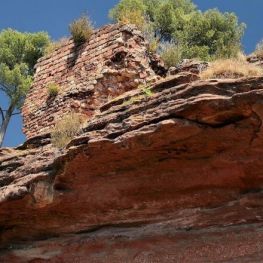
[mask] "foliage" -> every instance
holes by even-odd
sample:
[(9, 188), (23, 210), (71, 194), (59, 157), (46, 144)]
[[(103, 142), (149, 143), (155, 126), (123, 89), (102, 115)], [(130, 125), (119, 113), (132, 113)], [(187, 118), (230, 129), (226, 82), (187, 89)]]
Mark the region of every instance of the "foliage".
[(158, 37), (156, 37), (154, 32), (153, 27), (150, 21), (149, 21), (146, 26), (143, 27), (143, 32), (144, 38), (148, 41), (148, 45), (147, 48), (148, 52), (152, 53), (156, 53), (157, 52), (159, 47), (160, 41)]
[(6, 65), (2, 63), (1, 65), (0, 63), (0, 78), (2, 85), (1, 90), (4, 91), (10, 100), (11, 104), (15, 104), (16, 107), (19, 108), (22, 106), (23, 101), (30, 86), (32, 81), (32, 76), (28, 74), (28, 67), (25, 63), (17, 64), (15, 65), (13, 69), (11, 69)]
[(243, 59), (239, 59), (234, 58), (230, 59), (220, 59), (215, 61), (204, 71), (200, 74), (201, 79), (221, 78), (233, 78), (248, 77), (259, 76), (263, 75), (263, 70), (259, 67), (255, 65), (249, 63), (245, 60)]
[(135, 103), (140, 102), (144, 99), (145, 99), (154, 95), (154, 93), (151, 88), (150, 86), (144, 84), (140, 84), (138, 87), (139, 91), (140, 89), (141, 91), (138, 95), (130, 97), (129, 99), (124, 101), (123, 104), (124, 106), (128, 106)]
[(144, 85), (140, 85), (139, 87), (142, 91), (144, 96), (149, 97), (151, 97), (153, 94), (153, 92), (149, 86)]
[(139, 96), (132, 97), (127, 100), (123, 101), (123, 104), (121, 105), (125, 106), (129, 106), (136, 103), (141, 101), (144, 97), (140, 95), (141, 96), (137, 95)]
[(163, 60), (165, 64), (168, 68), (174, 66), (175, 66), (181, 61), (182, 57), (182, 47), (174, 43), (170, 42), (165, 42), (161, 44), (160, 49), (160, 55)]
[(69, 113), (56, 122), (54, 127), (51, 133), (51, 138), (52, 144), (56, 147), (60, 149), (64, 148), (74, 137), (80, 134), (81, 128), (84, 122), (84, 118), (80, 114), (74, 113)]
[(156, 12), (156, 8), (162, 4), (163, 0), (142, 0), (144, 1), (140, 1), (142, 2), (144, 6), (143, 7), (145, 11), (144, 10), (144, 15), (146, 15), (150, 21), (154, 21), (155, 16)]
[(263, 58), (263, 40), (262, 40), (257, 44), (256, 49), (254, 53), (257, 57), (262, 58)]
[(23, 103), (25, 97), (32, 83), (32, 76), (34, 72), (34, 66), (38, 59), (43, 55), (45, 47), (49, 44), (49, 38), (48, 34), (43, 32), (35, 33), (22, 33), (11, 29), (7, 29), (0, 32), (0, 90), (6, 94), (9, 100), (9, 104), (7, 110), (4, 111), (0, 106), (1, 119), (0, 136), (0, 148), (1, 146), (11, 117), (14, 113), (15, 109), (20, 109)]
[(157, 7), (155, 12), (154, 21), (156, 31), (160, 36), (164, 40), (168, 40), (168, 41), (172, 40), (174, 36), (179, 32), (183, 31), (186, 24), (191, 17), (191, 15), (197, 12), (195, 6), (188, 0), (181, 0), (177, 1), (171, 0), (165, 0)]
[(159, 45), (159, 41), (156, 39), (151, 39), (153, 40), (149, 41), (148, 47), (148, 51), (151, 53), (156, 53), (158, 49)]
[(140, 0), (121, 0), (119, 4), (114, 8), (110, 11), (109, 16), (114, 20), (121, 23), (130, 24), (134, 24), (140, 29), (142, 29), (144, 25), (144, 15), (145, 7), (142, 1)]
[(94, 31), (93, 26), (90, 20), (87, 16), (83, 16), (78, 19), (77, 19), (70, 24), (69, 29), (75, 43), (77, 44), (81, 44), (89, 40), (93, 32)]
[(45, 48), (44, 51), (44, 55), (49, 55), (55, 51), (56, 50), (65, 45), (66, 45), (66, 44), (68, 40), (67, 38), (62, 38), (57, 41), (50, 42)]
[(58, 84), (54, 83), (49, 83), (47, 86), (48, 93), (49, 97), (56, 97), (58, 95), (59, 91), (60, 88)]
[(119, 23), (124, 24), (132, 24), (136, 25), (138, 29), (143, 30), (145, 21), (143, 16), (140, 11), (136, 10), (126, 10), (126, 12), (120, 16), (119, 21)]
[(173, 33), (174, 39), (179, 39), (182, 44), (186, 45), (186, 48), (183, 53), (184, 58), (199, 57), (206, 60), (218, 58), (224, 58), (235, 57), (240, 50), (240, 40), (243, 34), (244, 28), (243, 24), (239, 25), (237, 18), (233, 13), (220, 13), (218, 10), (215, 9), (209, 10), (203, 13), (197, 11), (187, 18), (187, 22), (183, 26), (183, 30), (178, 30)]
[[(218, 58), (224, 58), (235, 57), (241, 47), (240, 41), (244, 31), (245, 25), (239, 23), (235, 13), (222, 13), (215, 9), (204, 12), (199, 11), (191, 0), (121, 0), (110, 12), (111, 17), (116, 21), (124, 21), (128, 23), (132, 23), (139, 24), (139, 28), (144, 31), (151, 27), (153, 30), (154, 35), (157, 39), (156, 43), (163, 42), (174, 42), (181, 47), (183, 58), (199, 58), (205, 60), (212, 60)], [(130, 14), (131, 10), (137, 15)], [(142, 19), (144, 22), (142, 26)]]
[(7, 65), (11, 70), (17, 64), (24, 63), (28, 65), (29, 73), (32, 74), (33, 72), (33, 68), (38, 58), (40, 58), (43, 54), (44, 49), (49, 42), (49, 37), (46, 33), (42, 32), (36, 33), (23, 33), (10, 29), (5, 29), (0, 34), (0, 63)]
[(23, 33), (10, 29), (6, 29), (8, 30), (3, 30), (0, 34), (0, 83), (1, 89), (9, 98), (11, 103), (15, 105), (18, 109), (21, 106), (25, 96), (31, 84), (33, 72), (34, 72), (34, 66), (38, 58), (42, 56), (45, 48), (49, 42), (49, 38), (47, 34), (43, 32), (37, 33)]

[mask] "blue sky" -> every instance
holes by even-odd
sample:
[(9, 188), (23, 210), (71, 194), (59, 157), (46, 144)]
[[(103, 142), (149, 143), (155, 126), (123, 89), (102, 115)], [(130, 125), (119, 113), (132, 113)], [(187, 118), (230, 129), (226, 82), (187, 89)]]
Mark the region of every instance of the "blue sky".
[[(116, 4), (118, 0), (48, 0), (10, 0), (1, 2), (0, 17), (0, 30), (10, 27), (22, 31), (28, 31), (32, 32), (39, 31), (47, 31), (54, 40), (68, 35), (68, 24), (82, 13), (87, 12), (94, 22), (96, 27), (109, 23), (108, 16), (108, 10)], [(254, 50), (256, 43), (260, 41), (263, 37), (263, 18), (262, 14), (263, 6), (263, 0), (194, 0), (194, 2), (202, 11), (211, 8), (217, 8), (221, 11), (232, 11), (236, 13), (241, 21), (246, 23), (247, 27), (243, 41), (243, 45), (247, 54)], [(22, 121), (20, 116), (14, 116), (11, 122), (5, 139), (4, 146), (15, 146), (23, 142), (25, 138), (21, 130), (22, 126)], [(0, 94), (0, 106), (6, 107), (6, 100), (2, 94)]]

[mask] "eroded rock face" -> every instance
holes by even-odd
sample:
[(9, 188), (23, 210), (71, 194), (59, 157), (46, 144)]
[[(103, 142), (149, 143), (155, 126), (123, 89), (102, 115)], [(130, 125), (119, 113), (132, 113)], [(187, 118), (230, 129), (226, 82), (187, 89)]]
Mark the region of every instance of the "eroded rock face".
[(197, 74), (201, 73), (203, 71), (208, 68), (209, 64), (208, 62), (200, 61), (192, 59), (184, 59), (182, 62), (175, 67), (173, 67), (169, 68), (168, 74), (171, 75), (175, 75), (182, 72), (191, 72)]
[[(147, 51), (147, 44), (142, 35), (134, 26), (114, 24), (105, 26), (95, 31), (87, 42), (79, 46), (75, 45), (72, 39), (65, 42), (51, 54), (40, 59), (35, 67), (36, 71), (33, 84), (28, 94), (22, 109), (22, 113), (24, 121), (24, 131), (28, 139), (36, 136), (43, 135), (49, 132), (54, 124), (61, 116), (73, 111), (82, 114), (85, 118), (90, 119), (101, 105), (127, 91), (135, 89), (141, 85), (154, 82), (166, 74), (166, 70), (163, 63), (157, 55), (149, 55)], [(56, 84), (59, 93), (55, 96), (50, 96), (48, 89), (49, 84)]]
[(249, 56), (248, 55), (247, 60), (248, 62), (260, 67), (263, 67), (263, 58), (258, 56), (254, 54), (253, 56), (253, 54)]
[(1, 262), (261, 262), (263, 257), (262, 225), (263, 221), (263, 161), (263, 134), (262, 130), (263, 106), (263, 78), (200, 81), (194, 73), (182, 73), (164, 80), (151, 87), (151, 95), (141, 90), (133, 90), (101, 106), (100, 113), (94, 116), (84, 129), (82, 135), (72, 140), (65, 150), (59, 151), (53, 148), (47, 136), (32, 139), (22, 147), (15, 149), (1, 149), (0, 154), (0, 218)]

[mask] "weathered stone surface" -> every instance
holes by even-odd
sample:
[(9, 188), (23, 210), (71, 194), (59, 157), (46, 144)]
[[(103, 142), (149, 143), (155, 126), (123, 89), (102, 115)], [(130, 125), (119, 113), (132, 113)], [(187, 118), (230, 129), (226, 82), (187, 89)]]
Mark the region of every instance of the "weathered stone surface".
[(247, 57), (247, 61), (258, 66), (263, 67), (263, 59), (262, 57), (258, 57), (258, 56), (251, 54), (253, 55), (251, 55)]
[(195, 74), (185, 73), (159, 82), (151, 88), (151, 95), (138, 90), (128, 92), (101, 107), (101, 112), (92, 117), (80, 136), (71, 141), (64, 151), (53, 149), (48, 136), (33, 139), (20, 148), (0, 150), (0, 237), (1, 246), (0, 262), (261, 262), (263, 257), (262, 225), (263, 221), (263, 133), (262, 129), (263, 107), (263, 78), (200, 81)]
[(168, 72), (169, 75), (175, 75), (182, 72), (189, 72), (193, 73), (198, 74), (205, 70), (209, 65), (209, 63), (207, 62), (195, 60), (189, 59), (184, 59), (180, 64), (175, 67), (171, 67)]
[[(153, 83), (165, 74), (165, 70), (158, 56), (150, 56), (147, 51), (147, 44), (139, 31), (133, 26), (114, 24), (116, 25), (108, 25), (94, 32), (89, 41), (80, 46), (75, 46), (73, 40), (69, 40), (62, 46), (49, 55), (40, 59), (36, 66), (36, 73), (34, 77), (34, 82), (23, 107), (22, 112), (24, 119), (24, 131), (27, 137), (30, 138), (48, 133), (55, 122), (62, 115), (74, 111), (85, 115), (88, 119), (92, 117), (97, 108), (111, 99), (116, 97), (125, 92), (137, 88), (140, 84)], [(60, 88), (57, 97), (50, 97), (48, 93), (48, 84), (54, 83)]]

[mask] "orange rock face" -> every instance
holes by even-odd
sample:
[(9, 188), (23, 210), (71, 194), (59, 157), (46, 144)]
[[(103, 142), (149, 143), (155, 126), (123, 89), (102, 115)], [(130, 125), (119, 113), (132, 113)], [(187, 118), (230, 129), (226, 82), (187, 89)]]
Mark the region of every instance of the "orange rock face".
[(142, 90), (133, 90), (101, 106), (100, 111), (83, 129), (82, 135), (72, 140), (65, 150), (59, 151), (53, 148), (48, 135), (30, 140), (17, 149), (1, 149), (0, 154), (0, 239), (1, 243), (0, 262), (262, 262), (263, 254), (263, 160), (263, 134), (262, 130), (263, 104), (263, 78), (200, 81), (196, 75), (191, 73), (181, 73), (156, 84), (151, 89), (151, 94), (147, 94)]

